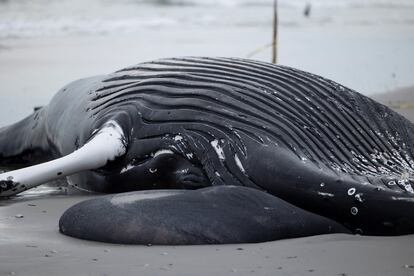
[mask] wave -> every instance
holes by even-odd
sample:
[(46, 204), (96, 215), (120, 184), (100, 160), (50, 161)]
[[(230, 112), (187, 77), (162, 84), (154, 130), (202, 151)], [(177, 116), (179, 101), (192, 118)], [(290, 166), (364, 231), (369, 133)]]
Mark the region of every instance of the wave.
[[(333, 0), (278, 0), (278, 5), (282, 7), (301, 8), (309, 4), (316, 7), (414, 7), (414, 1), (410, 0)], [(131, 2), (142, 3), (153, 5), (169, 5), (192, 6), (196, 5), (231, 6), (261, 6), (265, 5), (269, 6), (273, 5), (273, 0), (130, 0)]]
[(56, 36), (77, 35), (88, 35), (93, 34), (104, 35), (114, 33), (128, 33), (136, 31), (143, 28), (152, 29), (175, 26), (179, 22), (173, 18), (167, 18), (155, 17), (144, 20), (131, 18), (123, 19), (102, 20), (102, 19), (85, 20), (73, 18), (51, 19), (47, 19), (35, 21), (28, 21), (0, 22), (0, 39), (11, 38), (26, 38), (46, 36)]
[[(273, 6), (273, 0), (113, 0), (88, 0), (87, 4), (88, 6), (103, 5), (135, 5), (142, 5), (142, 4), (154, 6)], [(391, 8), (414, 7), (414, 1), (410, 0), (278, 0), (278, 7), (301, 8), (309, 4), (315, 7), (386, 7)], [(16, 4), (22, 6), (28, 6), (37, 4), (42, 6), (49, 5), (54, 3), (58, 4), (71, 3), (78, 4), (85, 6), (85, 2), (80, 0), (21, 0), (17, 1), (7, 0), (0, 0), (0, 6)]]

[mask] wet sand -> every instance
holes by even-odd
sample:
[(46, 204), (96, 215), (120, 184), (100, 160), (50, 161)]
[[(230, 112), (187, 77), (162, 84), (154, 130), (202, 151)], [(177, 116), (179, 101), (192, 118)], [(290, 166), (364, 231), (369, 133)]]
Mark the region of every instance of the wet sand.
[(16, 201), (0, 208), (0, 275), (391, 275), (414, 275), (414, 269), (414, 235), (397, 237), (366, 237), (340, 234), (319, 236), (255, 244), (192, 246), (127, 246), (84, 241), (64, 236), (58, 232), (57, 223), (60, 216), (66, 208), (91, 196), (50, 196), (52, 197), (22, 201)]

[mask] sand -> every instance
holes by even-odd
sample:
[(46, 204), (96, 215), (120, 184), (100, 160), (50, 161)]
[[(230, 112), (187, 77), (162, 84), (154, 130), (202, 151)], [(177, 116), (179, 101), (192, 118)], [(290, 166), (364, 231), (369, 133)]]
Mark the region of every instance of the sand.
[(397, 112), (411, 121), (414, 122), (414, 86), (410, 86), (408, 87), (404, 87), (383, 93), (371, 95), (371, 98), (383, 104), (388, 106)]
[(67, 196), (55, 195), (44, 198), (3, 202), (6, 206), (0, 207), (0, 275), (391, 275), (414, 275), (414, 235), (397, 237), (366, 237), (340, 234), (319, 236), (255, 244), (213, 245), (203, 246), (127, 246), (84, 241), (64, 236), (58, 232), (57, 223), (60, 216), (65, 209), (77, 202), (92, 196)]

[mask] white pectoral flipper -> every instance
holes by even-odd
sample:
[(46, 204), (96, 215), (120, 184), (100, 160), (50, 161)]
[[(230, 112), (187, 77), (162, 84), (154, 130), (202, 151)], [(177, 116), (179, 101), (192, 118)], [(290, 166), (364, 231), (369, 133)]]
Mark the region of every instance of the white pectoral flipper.
[(5, 197), (14, 195), (52, 180), (79, 172), (89, 170), (100, 168), (116, 158), (125, 154), (126, 150), (124, 135), (122, 130), (116, 121), (108, 121), (85, 145), (72, 153), (60, 158), (47, 162), (25, 168), (7, 172), (0, 175), (0, 197)]

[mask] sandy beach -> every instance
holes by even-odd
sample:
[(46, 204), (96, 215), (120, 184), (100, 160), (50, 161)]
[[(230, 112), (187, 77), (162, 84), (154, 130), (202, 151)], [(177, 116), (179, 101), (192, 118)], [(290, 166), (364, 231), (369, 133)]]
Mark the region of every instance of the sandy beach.
[(16, 202), (0, 208), (0, 275), (178, 275), (385, 275), (414, 275), (414, 262), (412, 257), (414, 253), (414, 235), (398, 237), (367, 237), (347, 235), (327, 235), (255, 244), (216, 245), (202, 246), (130, 246), (108, 244), (78, 240), (58, 234), (57, 222), (62, 212), (73, 204), (90, 197), (84, 196), (80, 197), (52, 196), (52, 197)]
[(399, 88), (392, 91), (387, 91), (389, 92), (375, 94), (370, 96), (375, 100), (383, 104), (388, 106), (392, 109), (411, 121), (414, 122), (414, 87), (402, 87), (404, 88)]
[[(373, 237), (346, 235), (327, 235), (255, 244), (196, 246), (129, 246), (83, 241), (61, 235), (58, 231), (58, 218), (68, 208), (79, 201), (99, 195), (73, 195), (61, 190), (41, 188), (14, 199), (0, 201), (0, 275), (343, 275), (414, 275), (414, 235), (395, 237)], [(154, 22), (124, 31), (119, 26), (127, 26), (128, 21), (100, 21), (104, 16), (93, 14), (97, 20), (91, 32), (73, 23), (83, 18), (76, 18), (71, 21), (52, 21), (62, 24), (60, 29), (42, 27), (48, 15), (42, 15), (20, 23), (17, 11), (25, 6), (3, 6), (11, 3), (0, 3), (0, 80), (1, 86), (0, 127), (14, 122), (30, 114), (35, 106), (45, 106), (57, 90), (69, 82), (83, 77), (108, 73), (139, 62), (163, 57), (196, 55), (246, 57), (253, 51), (269, 43), (272, 19), (268, 4), (248, 6), (224, 5), (156, 7), (140, 6), (139, 15), (148, 17), (145, 22)], [(338, 7), (315, 8), (311, 20), (303, 19), (301, 8), (282, 6), (283, 15), (279, 31), (279, 63), (317, 73), (346, 85), (387, 105), (414, 122), (414, 35), (414, 7), (404, 7), (390, 13), (387, 6), (378, 8), (374, 13), (371, 8), (359, 8), (337, 11)], [(262, 50), (252, 58), (270, 61), (270, 51)], [(115, 12), (132, 16), (135, 11), (127, 8)], [(148, 16), (153, 13), (157, 14), (158, 22)], [(130, 26), (135, 26), (142, 21), (133, 21)], [(51, 10), (56, 13), (58, 9), (52, 5)], [(110, 14), (103, 13), (106, 18), (112, 18)], [(42, 22), (32, 26), (28, 22)], [(17, 27), (9, 22), (19, 22)], [(104, 29), (97, 28), (104, 23)]]

